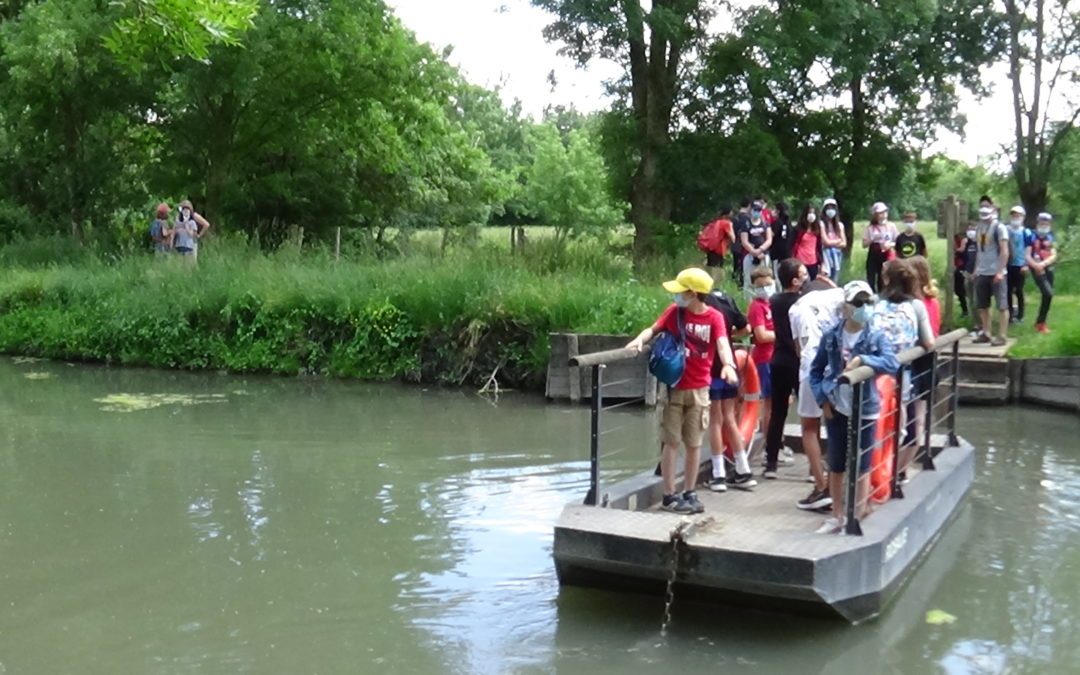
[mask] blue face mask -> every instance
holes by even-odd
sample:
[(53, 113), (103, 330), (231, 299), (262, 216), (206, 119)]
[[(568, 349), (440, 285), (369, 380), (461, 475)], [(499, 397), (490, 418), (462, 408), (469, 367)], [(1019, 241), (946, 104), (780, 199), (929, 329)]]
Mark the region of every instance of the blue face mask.
[(752, 220), (757, 220), (761, 219), (762, 215), (762, 211), (752, 210), (750, 214)]
[(685, 308), (689, 306), (690, 302), (688, 298), (683, 294), (674, 294), (673, 297), (673, 301), (676, 306), (680, 308)]
[(868, 324), (871, 317), (871, 308), (869, 304), (866, 304), (853, 310), (851, 318), (854, 322), (864, 325)]

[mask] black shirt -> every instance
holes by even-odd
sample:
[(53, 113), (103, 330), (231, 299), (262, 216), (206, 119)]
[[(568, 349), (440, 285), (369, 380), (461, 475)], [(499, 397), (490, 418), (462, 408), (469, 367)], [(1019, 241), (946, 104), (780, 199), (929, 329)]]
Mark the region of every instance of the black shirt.
[[(747, 317), (738, 307), (734, 299), (721, 291), (713, 291), (706, 296), (705, 304), (719, 311), (724, 316), (729, 346), (733, 347), (731, 333), (744, 329), (748, 324)], [(712, 371), (713, 377), (720, 377), (723, 364), (718, 356), (714, 361)]]
[(791, 232), (790, 217), (778, 215), (772, 225), (773, 235), (773, 241), (770, 250), (770, 254), (773, 260), (783, 260), (791, 257)]
[(917, 232), (911, 233), (904, 232), (899, 235), (896, 240), (896, 250), (899, 258), (903, 259), (912, 257), (916, 255), (927, 256), (927, 247), (923, 235)]
[(773, 357), (770, 363), (774, 366), (782, 366), (797, 369), (799, 365), (799, 359), (797, 353), (790, 323), (789, 310), (802, 295), (797, 292), (783, 292), (773, 295), (770, 299), (770, 305), (774, 324), (775, 342)]

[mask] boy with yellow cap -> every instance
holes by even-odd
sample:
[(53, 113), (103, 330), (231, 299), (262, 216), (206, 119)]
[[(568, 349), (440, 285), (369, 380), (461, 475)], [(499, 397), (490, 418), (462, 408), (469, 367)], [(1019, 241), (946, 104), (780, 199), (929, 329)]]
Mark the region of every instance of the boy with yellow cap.
[[(681, 379), (669, 392), (662, 411), (661, 432), (662, 446), (661, 470), (664, 492), (661, 508), (679, 513), (702, 513), (704, 509), (695, 492), (700, 461), (700, 452), (705, 431), (708, 427), (709, 391), (714, 356), (719, 354), (723, 364), (720, 376), (731, 385), (738, 382), (723, 316), (703, 301), (713, 287), (713, 280), (705, 270), (690, 268), (679, 273), (675, 280), (664, 282), (663, 287), (673, 295), (673, 302), (650, 327), (645, 329), (626, 346), (637, 352), (658, 333), (665, 330), (678, 338), (685, 334), (685, 365)], [(677, 493), (675, 485), (676, 464), (680, 442), (687, 447), (683, 491)]]

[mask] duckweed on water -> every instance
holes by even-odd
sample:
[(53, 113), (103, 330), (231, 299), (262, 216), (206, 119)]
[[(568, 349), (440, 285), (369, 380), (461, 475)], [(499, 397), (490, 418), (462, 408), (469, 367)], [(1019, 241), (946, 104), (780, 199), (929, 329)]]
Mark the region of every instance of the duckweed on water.
[(111, 412), (120, 412), (125, 413), (146, 410), (168, 405), (185, 406), (213, 403), (223, 403), (227, 401), (224, 394), (195, 395), (175, 394), (139, 394), (117, 393), (93, 400), (102, 404), (101, 410)]
[(43, 372), (28, 372), (24, 374), (25, 379), (36, 380), (41, 380), (50, 379), (54, 377), (53, 373)]
[(934, 609), (927, 612), (926, 617), (926, 622), (931, 625), (942, 625), (951, 624), (956, 621), (957, 617), (939, 609)]

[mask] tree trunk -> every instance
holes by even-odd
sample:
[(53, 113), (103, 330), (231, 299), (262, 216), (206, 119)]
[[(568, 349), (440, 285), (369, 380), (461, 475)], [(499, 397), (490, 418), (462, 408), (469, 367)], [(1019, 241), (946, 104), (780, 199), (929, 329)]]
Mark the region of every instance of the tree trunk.
[(847, 167), (844, 173), (844, 183), (838, 191), (837, 198), (843, 208), (846, 237), (850, 251), (854, 245), (854, 221), (856, 213), (852, 208), (853, 201), (858, 199), (862, 191), (856, 188), (862, 176), (863, 157), (865, 149), (867, 122), (866, 118), (867, 112), (861, 75), (854, 75), (849, 85), (852, 104), (852, 118), (851, 149)]

